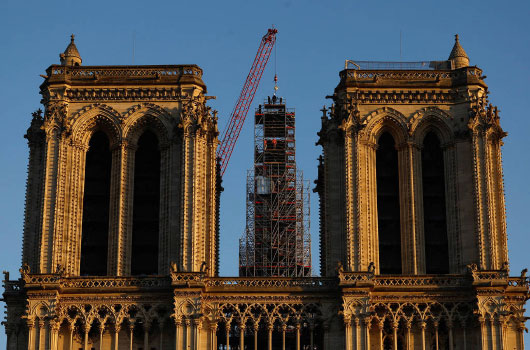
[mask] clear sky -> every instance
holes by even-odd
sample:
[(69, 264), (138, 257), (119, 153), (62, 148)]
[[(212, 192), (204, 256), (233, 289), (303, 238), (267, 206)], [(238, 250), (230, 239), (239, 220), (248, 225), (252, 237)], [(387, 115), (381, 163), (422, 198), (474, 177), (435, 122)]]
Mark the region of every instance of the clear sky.
[[(315, 144), (320, 126), (320, 110), (338, 82), (338, 72), (344, 67), (344, 59), (398, 61), (447, 60), (456, 32), (473, 65), (483, 68), (491, 92), (489, 100), (500, 108), (503, 128), (509, 133), (503, 148), (509, 250), (512, 274), (518, 275), (522, 268), (530, 265), (528, 239), (530, 152), (530, 121), (527, 106), (529, 100), (530, 6), (529, 1), (354, 1), (331, 0), (237, 1), (30, 1), (1, 0), (0, 5), (0, 165), (0, 268), (11, 271), (13, 277), (17, 277), (21, 259), (22, 228), (28, 147), (23, 136), (31, 120), (31, 112), (40, 107), (39, 85), (48, 66), (59, 62), (58, 54), (66, 48), (71, 33), (76, 33), (76, 43), (85, 65), (124, 65), (133, 63), (133, 36), (135, 40), (134, 64), (197, 64), (203, 68), (209, 95), (218, 96), (209, 105), (219, 111), (219, 128), (223, 128), (238, 96), (263, 34), (273, 24), (278, 30), (276, 63), (280, 88), (279, 92), (297, 112), (297, 159), (299, 167), (312, 182), (316, 177), (316, 159), (321, 151)], [(252, 118), (248, 118), (224, 177), (221, 210), (221, 275), (237, 275), (238, 240), (245, 225), (245, 176), (252, 163)], [(273, 56), (264, 74), (251, 110), (273, 91), (274, 61)], [(312, 195), (312, 227), (314, 272), (318, 272), (318, 197)], [(5, 348), (5, 333), (0, 332), (0, 349)], [(400, 57), (400, 32), (403, 36)], [(530, 346), (530, 336), (525, 337)]]

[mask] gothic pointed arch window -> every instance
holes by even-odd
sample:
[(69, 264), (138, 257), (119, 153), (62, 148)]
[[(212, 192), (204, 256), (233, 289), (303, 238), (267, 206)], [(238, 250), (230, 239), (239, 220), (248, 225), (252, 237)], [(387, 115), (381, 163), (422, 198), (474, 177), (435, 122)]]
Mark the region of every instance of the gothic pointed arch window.
[(439, 139), (435, 133), (431, 131), (424, 137), (421, 156), (422, 166), (423, 208), (424, 228), (425, 257), (426, 273), (431, 274), (449, 273), (449, 263), (448, 240), (446, 213), (445, 182), (444, 169), (444, 156)]
[(380, 137), (378, 141), (378, 148), (376, 152), (377, 205), (378, 221), (379, 255), (379, 268), (381, 274), (402, 274), (401, 247), (400, 206), (399, 193), (399, 185), (398, 156), (394, 139), (390, 133), (384, 132)]
[(159, 147), (159, 142), (156, 135), (151, 130), (147, 130), (138, 138), (137, 148), (135, 153), (134, 178), (133, 214), (132, 233), (131, 266), (131, 275), (143, 275), (158, 274), (159, 236), (160, 179), (161, 159)]
[(111, 164), (112, 160), (108, 136), (102, 131), (96, 131), (92, 136), (89, 142), (89, 147), (86, 154), (83, 206), (80, 271), (80, 275), (92, 275), (97, 276), (106, 275), (107, 271), (109, 228), (109, 219)]

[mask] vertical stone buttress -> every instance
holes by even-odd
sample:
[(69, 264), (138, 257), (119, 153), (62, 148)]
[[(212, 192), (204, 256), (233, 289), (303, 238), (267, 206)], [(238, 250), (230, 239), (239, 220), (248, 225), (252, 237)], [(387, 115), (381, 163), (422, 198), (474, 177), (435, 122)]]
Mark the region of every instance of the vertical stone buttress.
[[(67, 105), (60, 102), (53, 102), (46, 105), (44, 125), (46, 136), (46, 153), (44, 183), (44, 189), (42, 215), (42, 231), (40, 234), (40, 251), (38, 272), (43, 273), (49, 273), (53, 271), (54, 255), (54, 237), (58, 238), (58, 243), (63, 240), (56, 236), (58, 226), (62, 224), (61, 217), (63, 206), (57, 198), (61, 199), (60, 194), (64, 193), (64, 182), (59, 182), (59, 173), (65, 170), (62, 166), (62, 158), (65, 154), (65, 146), (62, 137), (62, 122), (66, 117), (67, 109)], [(56, 206), (60, 204), (59, 208)]]
[(471, 130), (474, 192), (476, 217), (476, 233), (479, 244), (479, 260), (478, 265), (480, 269), (502, 269), (508, 261), (503, 178), (501, 149), (502, 139), (506, 134), (500, 126), (497, 108), (490, 105), (486, 107), (486, 97), (482, 95), (471, 109), (471, 114), (468, 126)]
[(42, 212), (41, 208), (43, 189), (43, 183), (45, 154), (46, 136), (42, 128), (43, 123), (42, 112), (39, 110), (33, 114), (31, 125), (28, 129), (25, 137), (28, 141), (29, 149), (29, 157), (26, 190), (25, 215), (23, 239), (23, 243), (22, 264), (27, 263), (32, 271), (37, 271), (38, 267), (39, 247), (39, 237), (42, 221)]
[(180, 257), (180, 270), (185, 271), (207, 271), (209, 275), (214, 275), (216, 270), (217, 252), (215, 235), (217, 234), (215, 226), (216, 222), (215, 204), (216, 192), (216, 163), (215, 152), (217, 145), (217, 133), (215, 117), (212, 117), (203, 102), (196, 103), (191, 101), (183, 107), (181, 122), (178, 127), (182, 129), (183, 138), (182, 143), (181, 196)]
[(322, 259), (325, 263), (321, 265), (321, 274), (325, 276), (337, 275), (337, 267), (339, 263), (345, 266), (346, 262), (346, 253), (347, 249), (345, 244), (335, 244), (339, 242), (346, 242), (346, 237), (344, 228), (345, 216), (344, 212), (345, 208), (342, 204), (345, 200), (343, 164), (344, 160), (343, 147), (344, 141), (342, 136), (343, 132), (338, 127), (337, 120), (326, 116), (326, 110), (322, 119), (322, 128), (319, 134), (319, 140), (317, 144), (322, 145), (323, 149), (323, 157), (317, 190), (320, 196), (326, 200), (321, 202), (322, 207), (321, 211), (323, 215), (320, 222), (326, 222), (321, 227), (320, 241)]

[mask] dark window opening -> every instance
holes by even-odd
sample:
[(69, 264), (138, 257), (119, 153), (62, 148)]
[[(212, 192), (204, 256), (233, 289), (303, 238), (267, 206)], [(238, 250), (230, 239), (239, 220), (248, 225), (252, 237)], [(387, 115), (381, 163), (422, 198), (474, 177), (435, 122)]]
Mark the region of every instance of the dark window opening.
[(438, 138), (432, 131), (426, 135), (423, 143), (422, 156), (422, 173), (423, 195), (424, 219), (425, 252), (426, 266), (426, 273), (431, 274), (438, 274), (449, 273), (449, 266), (448, 243), (446, 217), (445, 184), (443, 151)]
[(377, 201), (378, 219), (379, 251), (379, 266), (381, 274), (402, 274), (401, 255), (401, 239), (399, 191), (398, 156), (393, 137), (388, 133), (384, 133), (379, 139), (376, 154)]
[(108, 239), (110, 194), (111, 153), (109, 147), (109, 141), (104, 132), (99, 131), (94, 133), (89, 143), (89, 148), (86, 154), (85, 171), (85, 178), (83, 202), (81, 252), (80, 269), (80, 274), (85, 275), (102, 276), (107, 274)]
[(149, 275), (158, 273), (159, 216), (160, 186), (160, 154), (157, 137), (152, 131), (147, 131), (139, 139), (135, 157), (134, 184), (133, 217), (132, 238), (131, 275)]

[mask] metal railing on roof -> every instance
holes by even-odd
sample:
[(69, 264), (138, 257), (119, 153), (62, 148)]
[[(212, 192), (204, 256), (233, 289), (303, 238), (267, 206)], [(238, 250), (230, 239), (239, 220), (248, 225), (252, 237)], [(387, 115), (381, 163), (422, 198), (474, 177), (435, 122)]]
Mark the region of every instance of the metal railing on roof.
[(345, 60), (345, 69), (349, 69), (351, 68), (361, 70), (430, 70), (451, 69), (451, 61), (429, 61), (407, 62), (376, 61), (361, 61)]

